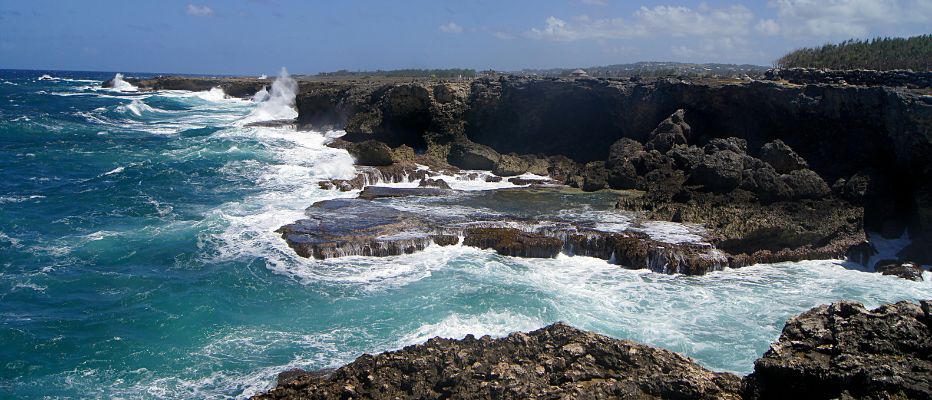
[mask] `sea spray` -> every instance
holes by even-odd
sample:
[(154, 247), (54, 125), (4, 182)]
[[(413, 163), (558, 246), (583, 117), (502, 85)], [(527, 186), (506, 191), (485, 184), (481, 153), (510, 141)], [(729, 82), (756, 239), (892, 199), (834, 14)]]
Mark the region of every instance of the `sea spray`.
[(261, 89), (253, 99), (264, 98), (252, 113), (242, 121), (245, 123), (260, 121), (280, 120), (295, 119), (298, 114), (295, 108), (295, 100), (298, 87), (297, 83), (288, 73), (286, 68), (282, 67), (280, 74), (271, 85), (271, 90), (267, 92), (267, 96), (260, 95)]
[(113, 89), (117, 91), (126, 92), (132, 92), (139, 91), (137, 87), (127, 82), (123, 78), (125, 77), (120, 73), (116, 73), (113, 79), (112, 84)]

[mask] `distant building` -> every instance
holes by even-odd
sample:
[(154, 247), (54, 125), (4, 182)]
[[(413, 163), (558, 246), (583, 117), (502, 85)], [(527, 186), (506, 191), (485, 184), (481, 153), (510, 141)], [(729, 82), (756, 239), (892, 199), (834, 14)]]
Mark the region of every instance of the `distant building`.
[(588, 73), (584, 70), (580, 69), (577, 69), (573, 71), (569, 74), (573, 77), (588, 77)]

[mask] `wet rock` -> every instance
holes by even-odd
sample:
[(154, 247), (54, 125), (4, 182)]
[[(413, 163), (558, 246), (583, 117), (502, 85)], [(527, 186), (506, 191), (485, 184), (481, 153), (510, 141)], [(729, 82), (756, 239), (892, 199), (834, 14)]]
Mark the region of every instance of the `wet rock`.
[(759, 158), (772, 166), (778, 173), (785, 174), (796, 170), (808, 168), (808, 163), (780, 139), (777, 139), (772, 142), (765, 144), (761, 149)]
[(581, 176), (581, 168), (579, 164), (572, 160), (564, 156), (552, 156), (547, 159), (549, 165), (547, 171), (549, 176), (556, 181), (565, 183), (567, 185), (579, 187), (581, 183), (574, 185), (576, 179)]
[(515, 155), (501, 155), (499, 159), (495, 163), (491, 170), (494, 174), (505, 177), (510, 176), (520, 175), (528, 171), (529, 165), (526, 160)]
[(664, 243), (651, 239), (647, 234), (639, 232), (604, 233), (592, 231), (569, 235), (566, 244), (568, 254), (599, 258), (610, 261), (629, 269), (648, 269), (654, 272), (670, 274), (681, 273), (691, 275), (700, 275), (710, 272), (723, 269), (728, 266), (728, 259), (724, 254), (715, 250), (711, 245), (696, 243)]
[(465, 231), (464, 245), (486, 249), (493, 249), (500, 255), (519, 257), (538, 258), (555, 258), (563, 248), (563, 243), (560, 239), (540, 234), (526, 232), (512, 228), (470, 228)]
[(449, 246), (458, 244), (460, 239), (458, 235), (440, 234), (431, 235), (433, 242), (441, 246)]
[(368, 140), (356, 143), (339, 140), (335, 140), (329, 144), (331, 147), (342, 148), (347, 150), (353, 157), (356, 164), (366, 166), (386, 166), (394, 163), (394, 154), (392, 149), (384, 143), (374, 140)]
[(910, 262), (902, 262), (895, 260), (884, 260), (877, 263), (875, 267), (876, 271), (881, 273), (884, 275), (891, 275), (910, 280), (917, 281), (923, 281), (922, 275), (924, 270), (917, 264)]
[(535, 185), (550, 184), (552, 181), (548, 179), (529, 178), (519, 177), (513, 177), (508, 179), (508, 183), (509, 182), (515, 185)]
[(420, 196), (439, 196), (451, 194), (453, 192), (450, 190), (433, 187), (404, 188), (380, 186), (367, 186), (358, 196), (359, 199), (370, 200), (381, 198), (401, 197)]
[(595, 191), (603, 189), (607, 186), (608, 173), (605, 167), (605, 162), (597, 161), (599, 162), (591, 162), (586, 165), (583, 172), (583, 176), (582, 190), (587, 191)]
[(543, 158), (531, 156), (526, 156), (522, 158), (524, 158), (528, 165), (527, 172), (536, 175), (547, 176), (549, 173), (550, 164), (546, 158)]
[(306, 218), (280, 228), (277, 231), (293, 250), (302, 257), (321, 259), (353, 255), (374, 256), (379, 257), (413, 253), (422, 250), (432, 242), (431, 236), (425, 233), (430, 228), (412, 214), (372, 202), (356, 199), (337, 199), (318, 202), (305, 209)]
[(342, 399), (347, 398), (392, 399), (603, 399), (614, 398), (647, 399), (740, 399), (744, 389), (743, 381), (735, 375), (709, 371), (688, 358), (670, 351), (583, 331), (559, 323), (528, 333), (516, 333), (496, 340), (486, 336), (478, 339), (469, 334), (462, 340), (435, 338), (422, 344), (376, 355), (365, 355), (329, 374), (312, 373), (279, 383), (278, 387), (254, 399)]
[(452, 165), (464, 169), (487, 170), (492, 170), (501, 157), (498, 152), (489, 147), (468, 141), (463, 140), (455, 142), (451, 145), (448, 158), (448, 162)]
[(504, 179), (502, 178), (503, 177), (491, 175), (493, 176), (487, 176), (483, 179), (487, 182), (493, 183), (498, 182), (500, 182)]
[(932, 345), (932, 316), (930, 312), (932, 302), (924, 301), (919, 304), (904, 301), (870, 310), (855, 302), (841, 302), (816, 308), (788, 320), (779, 339), (755, 364), (754, 372), (747, 380), (760, 399), (814, 398), (818, 399), (841, 398), (887, 399), (898, 398), (921, 399), (932, 398), (932, 360), (929, 356)]
[(692, 171), (687, 182), (691, 184), (703, 185), (707, 190), (717, 192), (727, 192), (736, 189), (741, 182), (743, 169), (743, 161), (741, 155), (731, 150), (718, 150), (711, 154), (704, 156), (700, 162)]
[(441, 179), (433, 179), (425, 177), (421, 179), (418, 186), (421, 187), (433, 187), (443, 189), (452, 189), (449, 185), (445, 180)]

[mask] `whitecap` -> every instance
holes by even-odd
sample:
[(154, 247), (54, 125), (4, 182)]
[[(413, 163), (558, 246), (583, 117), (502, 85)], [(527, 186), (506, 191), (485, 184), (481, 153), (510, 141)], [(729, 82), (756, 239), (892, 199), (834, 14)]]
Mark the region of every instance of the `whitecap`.
[(123, 78), (125, 77), (120, 73), (116, 73), (112, 81), (112, 90), (122, 92), (134, 92), (139, 91), (137, 87), (127, 82)]
[(112, 170), (102, 174), (101, 176), (104, 176), (116, 174), (123, 172), (125, 169), (125, 168), (121, 166), (116, 168), (115, 168)]
[(470, 334), (478, 337), (488, 335), (495, 337), (502, 337), (517, 331), (530, 331), (541, 327), (546, 323), (539, 319), (507, 311), (492, 310), (476, 315), (465, 315), (457, 313), (453, 313), (438, 322), (425, 324), (406, 334), (399, 340), (398, 347), (422, 343), (432, 338), (437, 337), (452, 339), (461, 339)]

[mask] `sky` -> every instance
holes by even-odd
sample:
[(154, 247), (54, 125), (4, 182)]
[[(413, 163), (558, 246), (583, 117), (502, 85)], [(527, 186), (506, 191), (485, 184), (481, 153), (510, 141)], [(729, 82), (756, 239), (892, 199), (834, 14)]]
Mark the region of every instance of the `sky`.
[(382, 0), (303, 1), (281, 0), (150, 0), (122, 1), (0, 0), (0, 68), (220, 74), (273, 74), (283, 65), (294, 73), (315, 73), (324, 71), (454, 67), (511, 71), (526, 68), (581, 67), (648, 61), (743, 63), (767, 65), (790, 50), (853, 38), (932, 34), (932, 0), (712, 0), (700, 1), (666, 0), (458, 0)]

